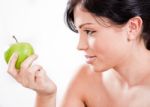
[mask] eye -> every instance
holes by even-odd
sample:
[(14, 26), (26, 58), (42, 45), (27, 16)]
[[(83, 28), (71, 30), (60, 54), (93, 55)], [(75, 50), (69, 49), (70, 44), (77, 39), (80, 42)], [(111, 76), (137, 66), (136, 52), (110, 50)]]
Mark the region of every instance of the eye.
[(88, 36), (92, 36), (94, 32), (95, 33), (97, 31), (85, 30), (84, 30)]

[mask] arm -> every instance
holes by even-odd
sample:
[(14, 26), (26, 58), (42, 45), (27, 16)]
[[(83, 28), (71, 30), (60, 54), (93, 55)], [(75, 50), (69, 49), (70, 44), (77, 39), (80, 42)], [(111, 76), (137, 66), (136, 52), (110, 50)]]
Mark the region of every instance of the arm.
[(32, 64), (37, 57), (36, 55), (33, 55), (26, 59), (21, 65), (21, 66), (20, 70), (19, 70), (15, 68), (15, 64), (17, 60), (17, 54), (14, 54), (11, 59), (8, 66), (8, 73), (18, 82), (24, 86), (24, 87), (29, 88), (35, 91), (36, 91), (37, 94), (35, 107), (56, 107), (56, 99), (55, 101), (56, 95), (56, 87), (53, 81), (49, 79), (47, 75), (46, 74), (45, 70), (39, 65), (32, 65)]

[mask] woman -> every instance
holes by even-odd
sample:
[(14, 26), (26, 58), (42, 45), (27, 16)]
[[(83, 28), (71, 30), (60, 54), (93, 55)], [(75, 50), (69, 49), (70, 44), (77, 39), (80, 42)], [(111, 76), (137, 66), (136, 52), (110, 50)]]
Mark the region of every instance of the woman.
[[(150, 1), (148, 0), (69, 0), (66, 12), (66, 21), (70, 29), (75, 32), (79, 33), (79, 38), (78, 49), (85, 52), (85, 56), (87, 59), (87, 63), (78, 70), (76, 75), (72, 81), (67, 91), (62, 103), (62, 107), (150, 107), (150, 103), (149, 99), (150, 95), (150, 66), (149, 68), (150, 60)], [(34, 55), (28, 58), (22, 65), (19, 74), (14, 66), (17, 59), (17, 55), (15, 54), (10, 61), (8, 71), (15, 79), (26, 87), (33, 89), (37, 92), (37, 96), (36, 107), (55, 107), (56, 86), (47, 76), (45, 72), (41, 66), (37, 65), (30, 66), (37, 57)]]

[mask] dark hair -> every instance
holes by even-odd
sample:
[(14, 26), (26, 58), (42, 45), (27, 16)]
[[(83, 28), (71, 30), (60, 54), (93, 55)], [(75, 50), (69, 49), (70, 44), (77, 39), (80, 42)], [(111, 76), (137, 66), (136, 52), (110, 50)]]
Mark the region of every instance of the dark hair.
[(143, 26), (142, 37), (144, 40), (146, 46), (150, 51), (150, 0), (69, 0), (67, 6), (67, 8), (65, 14), (65, 20), (68, 26), (72, 31), (77, 32), (77, 31), (74, 24), (74, 10), (77, 5), (80, 4), (88, 11), (97, 16), (101, 16), (105, 17), (109, 19), (113, 22), (119, 25), (121, 25), (127, 23), (129, 19), (130, 19), (136, 16), (140, 16), (142, 18), (143, 22)]

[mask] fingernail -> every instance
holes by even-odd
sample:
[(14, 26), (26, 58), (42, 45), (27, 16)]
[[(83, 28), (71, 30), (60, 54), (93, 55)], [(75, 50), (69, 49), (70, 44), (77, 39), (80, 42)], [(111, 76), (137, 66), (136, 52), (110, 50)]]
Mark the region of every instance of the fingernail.
[(14, 57), (18, 57), (18, 53), (16, 51), (13, 55)]

